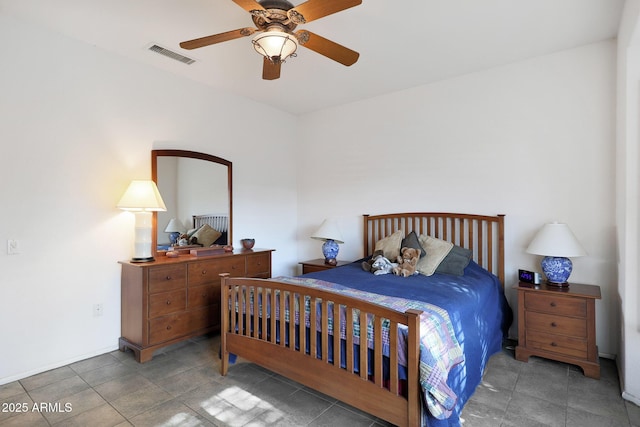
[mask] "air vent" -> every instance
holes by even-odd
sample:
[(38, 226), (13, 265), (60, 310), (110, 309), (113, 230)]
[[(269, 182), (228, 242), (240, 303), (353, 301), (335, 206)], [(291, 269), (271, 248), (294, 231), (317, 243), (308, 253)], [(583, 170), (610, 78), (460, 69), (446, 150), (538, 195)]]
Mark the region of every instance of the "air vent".
[(175, 60), (183, 63), (189, 65), (195, 62), (195, 60), (160, 46), (153, 43), (148, 49), (152, 51), (160, 54)]

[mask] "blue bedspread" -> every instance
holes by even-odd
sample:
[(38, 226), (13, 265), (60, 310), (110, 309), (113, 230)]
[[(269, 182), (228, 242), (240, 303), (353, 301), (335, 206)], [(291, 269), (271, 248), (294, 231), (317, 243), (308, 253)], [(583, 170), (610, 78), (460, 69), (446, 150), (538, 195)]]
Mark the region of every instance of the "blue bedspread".
[(427, 425), (434, 427), (460, 425), (460, 414), (464, 405), (471, 396), (480, 382), (487, 362), (491, 355), (501, 350), (502, 339), (506, 334), (512, 320), (512, 313), (497, 277), (491, 274), (472, 261), (465, 270), (464, 276), (455, 276), (436, 274), (430, 276), (416, 275), (405, 278), (391, 275), (374, 275), (362, 270), (361, 263), (357, 262), (333, 269), (302, 275), (373, 293), (426, 302), (445, 309), (448, 313), (453, 326), (455, 335), (463, 351), (465, 361), (453, 367), (446, 383), (458, 398), (451, 416), (446, 419), (438, 419), (427, 413)]

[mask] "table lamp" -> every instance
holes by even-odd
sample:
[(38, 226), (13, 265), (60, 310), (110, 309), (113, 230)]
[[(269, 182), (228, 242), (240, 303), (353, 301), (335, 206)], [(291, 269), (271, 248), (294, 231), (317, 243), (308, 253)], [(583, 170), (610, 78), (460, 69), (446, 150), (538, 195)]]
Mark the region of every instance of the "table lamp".
[(183, 233), (184, 233), (185, 229), (180, 220), (176, 219), (177, 218), (172, 218), (169, 222), (167, 226), (164, 231), (169, 234), (170, 242), (172, 246), (176, 246), (178, 237)]
[(311, 238), (324, 241), (322, 248), (323, 254), (325, 258), (325, 263), (329, 265), (337, 265), (337, 257), (339, 250), (338, 244), (344, 243), (341, 233), (335, 220), (331, 219), (325, 219), (321, 225), (311, 237)]
[(166, 208), (155, 182), (148, 180), (133, 180), (118, 203), (116, 207), (128, 211), (132, 211), (135, 215), (135, 231), (134, 254), (131, 260), (133, 262), (146, 262), (155, 261), (152, 252), (152, 211), (166, 211)]
[(544, 256), (541, 263), (542, 269), (550, 285), (563, 287), (568, 285), (568, 279), (572, 271), (572, 263), (569, 257), (575, 257), (587, 255), (585, 251), (567, 224), (554, 222), (546, 224), (540, 229), (526, 249), (527, 253), (535, 254)]

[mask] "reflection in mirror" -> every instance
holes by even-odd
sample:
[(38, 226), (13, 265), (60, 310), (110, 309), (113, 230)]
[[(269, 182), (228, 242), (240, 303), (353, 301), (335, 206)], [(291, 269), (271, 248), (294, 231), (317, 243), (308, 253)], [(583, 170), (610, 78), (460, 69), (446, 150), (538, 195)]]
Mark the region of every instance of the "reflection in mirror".
[[(180, 150), (152, 150), (152, 178), (157, 185), (167, 208), (167, 212), (158, 212), (155, 218), (155, 230), (154, 234), (157, 250), (166, 250), (171, 243), (170, 238), (171, 230), (189, 231), (202, 223), (194, 224), (194, 216), (207, 216), (206, 222), (221, 229), (222, 234), (214, 243), (219, 244), (231, 244), (232, 206), (232, 163), (222, 158), (202, 153)], [(166, 228), (172, 219), (178, 220), (172, 222), (172, 227)], [(216, 226), (209, 217), (214, 217)]]

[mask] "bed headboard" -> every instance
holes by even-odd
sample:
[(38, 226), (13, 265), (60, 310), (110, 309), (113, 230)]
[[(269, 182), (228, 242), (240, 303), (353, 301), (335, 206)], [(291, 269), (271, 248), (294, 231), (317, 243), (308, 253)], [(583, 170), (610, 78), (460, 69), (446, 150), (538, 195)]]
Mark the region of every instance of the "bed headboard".
[(193, 215), (193, 228), (198, 228), (203, 225), (206, 224), (210, 225), (213, 228), (221, 232), (227, 232), (229, 225), (229, 219), (228, 215), (224, 214), (207, 214), (203, 215)]
[(503, 287), (505, 279), (504, 248), (504, 214), (492, 216), (469, 214), (445, 213), (396, 213), (377, 215), (363, 215), (364, 256), (372, 255), (377, 241), (392, 234), (398, 230), (404, 230), (405, 236), (414, 231), (419, 235), (424, 234), (447, 241), (459, 246), (469, 249), (473, 252), (473, 258), (478, 264), (498, 277)]

